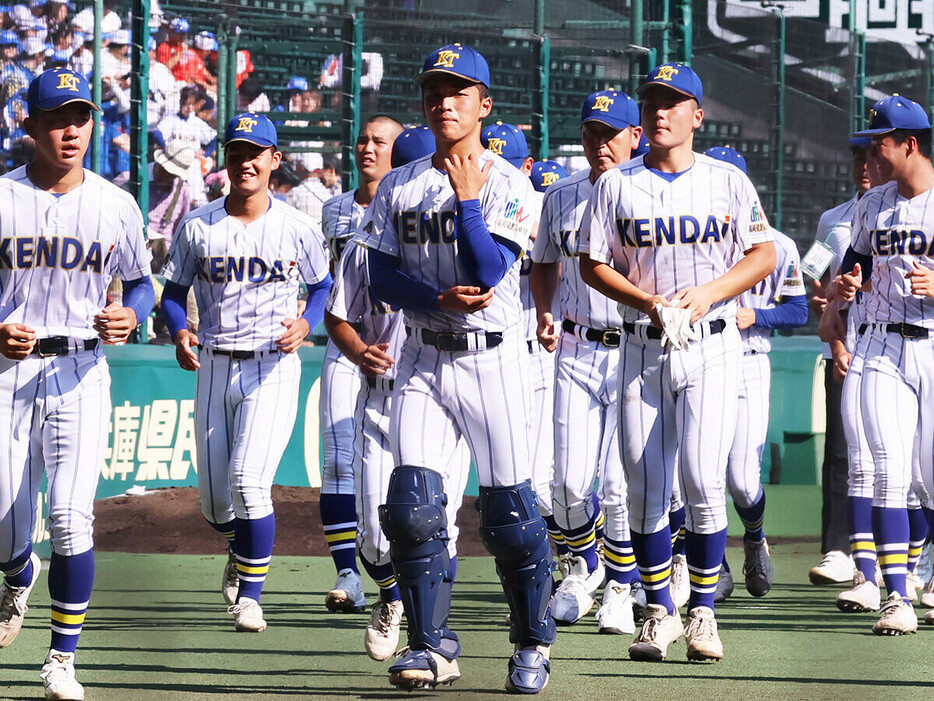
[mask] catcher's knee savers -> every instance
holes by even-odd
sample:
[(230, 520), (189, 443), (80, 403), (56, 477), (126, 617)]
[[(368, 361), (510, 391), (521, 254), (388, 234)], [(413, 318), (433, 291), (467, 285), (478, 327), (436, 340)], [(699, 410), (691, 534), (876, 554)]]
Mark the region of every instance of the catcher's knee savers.
[(390, 542), (390, 553), (408, 622), (409, 645), (412, 650), (430, 649), (449, 659), (457, 658), (460, 648), (457, 637), (447, 626), (451, 595), (452, 577), (450, 558), (447, 549), (446, 498), (440, 473), (422, 467), (398, 466), (391, 473), (385, 504), (378, 507), (381, 528)]
[(514, 643), (551, 645), (556, 637), (555, 625), (548, 609), (552, 591), (552, 556), (545, 523), (539, 512), (536, 499), (528, 480), (517, 485), (506, 487), (480, 487), (477, 505), (480, 512), (480, 534), (486, 548), (495, 558), (498, 573), (511, 610), (512, 618), (510, 641)]

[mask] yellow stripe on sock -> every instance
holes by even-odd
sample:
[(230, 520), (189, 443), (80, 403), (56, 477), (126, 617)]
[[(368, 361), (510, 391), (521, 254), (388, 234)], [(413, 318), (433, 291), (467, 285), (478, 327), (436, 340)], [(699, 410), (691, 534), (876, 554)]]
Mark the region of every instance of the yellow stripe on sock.
[(80, 625), (84, 622), (86, 615), (85, 613), (77, 614), (67, 614), (52, 610), (51, 613), (51, 619), (55, 622), (70, 625)]
[(344, 531), (326, 534), (326, 540), (329, 544), (335, 541), (339, 541), (354, 540), (356, 537), (356, 530), (347, 530), (349, 531)]
[(907, 565), (907, 553), (896, 553), (894, 554), (880, 554), (878, 557), (878, 561), (881, 567), (892, 565)]
[(876, 552), (876, 546), (874, 541), (853, 541), (850, 545), (851, 552), (865, 551), (870, 552)]
[(568, 546), (572, 548), (578, 548), (582, 546), (588, 545), (590, 543), (595, 542), (595, 536), (593, 533), (589, 533), (579, 540), (572, 540), (567, 538), (565, 539)]
[(641, 571), (641, 577), (644, 583), (650, 584), (658, 582), (670, 577), (671, 572), (671, 568), (669, 567), (659, 572), (652, 574), (647, 574)]
[(699, 586), (707, 586), (716, 584), (719, 578), (719, 573), (709, 576), (700, 576), (690, 572), (690, 582)]
[(634, 555), (619, 555), (609, 550), (604, 550), (604, 556), (606, 559), (618, 564), (625, 565), (630, 565), (634, 563), (635, 559)]
[(268, 573), (269, 569), (269, 565), (254, 567), (249, 566), (238, 563), (237, 565), (237, 569), (239, 573), (248, 574), (264, 574)]

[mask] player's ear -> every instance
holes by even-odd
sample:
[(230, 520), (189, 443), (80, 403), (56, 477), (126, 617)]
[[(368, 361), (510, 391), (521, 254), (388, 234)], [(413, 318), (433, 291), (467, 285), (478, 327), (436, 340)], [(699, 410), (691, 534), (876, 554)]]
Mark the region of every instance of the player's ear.
[(694, 115), (693, 124), (693, 129), (698, 129), (702, 125), (704, 117), (704, 112), (703, 108), (699, 107), (695, 111)]
[(487, 117), (491, 114), (493, 102), (491, 96), (486, 96), (481, 100), (480, 119), (481, 122)]
[(642, 127), (638, 125), (631, 127), (631, 151), (635, 151), (638, 147), (640, 142), (643, 131)]
[(23, 125), (24, 129), (29, 136), (35, 140), (36, 136), (35, 137), (36, 131), (35, 123), (31, 117), (28, 116), (24, 118)]
[(271, 170), (277, 170), (282, 160), (282, 152), (277, 150), (273, 149)]

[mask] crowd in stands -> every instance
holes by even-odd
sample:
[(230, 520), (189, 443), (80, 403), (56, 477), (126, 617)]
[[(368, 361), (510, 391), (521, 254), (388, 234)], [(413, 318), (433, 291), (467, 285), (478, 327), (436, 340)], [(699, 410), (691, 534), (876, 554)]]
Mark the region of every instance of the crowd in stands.
[[(118, 0), (104, 0), (100, 73), (102, 86), (101, 175), (124, 186), (131, 178), (131, 86), (134, 79), (131, 54), (134, 45), (147, 48), (149, 57), (149, 88), (147, 110), (150, 150), (150, 203), (148, 236), (157, 254), (153, 272), (158, 272), (176, 225), (187, 212), (225, 193), (225, 173), (217, 168), (217, 139), (218, 38), (210, 31), (194, 31), (187, 18), (165, 18), (154, 0), (149, 35), (141, 40), (131, 35), (128, 18), (120, 16)], [(26, 89), (33, 78), (47, 68), (68, 67), (91, 79), (94, 73), (94, 13), (90, 7), (73, 14), (70, 4), (57, 0), (30, 0), (26, 3), (0, 7), (0, 105), (3, 117), (0, 126), (0, 173), (30, 161), (33, 145), (24, 128)], [(315, 82), (301, 76), (293, 76), (286, 86), (269, 86), (274, 95), (282, 93), (278, 104), (273, 105), (255, 71), (251, 52), (239, 49), (236, 57), (237, 111), (286, 112), (279, 126), (302, 127), (322, 123), (321, 119), (295, 119), (295, 113), (317, 113), (326, 102), (321, 89), (333, 92), (340, 82), (340, 59), (334, 54), (325, 60)], [(339, 145), (307, 140), (296, 144), (278, 172), (273, 193), (319, 220), (323, 203), (341, 191), (339, 156), (327, 154)], [(382, 77), (381, 57), (368, 54), (366, 94), (375, 93)]]

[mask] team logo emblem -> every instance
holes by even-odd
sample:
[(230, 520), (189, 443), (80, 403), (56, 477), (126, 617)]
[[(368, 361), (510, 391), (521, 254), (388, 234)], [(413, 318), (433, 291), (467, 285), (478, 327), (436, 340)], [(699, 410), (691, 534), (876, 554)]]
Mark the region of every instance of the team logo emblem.
[(597, 111), (609, 112), (609, 106), (613, 104), (614, 100), (606, 96), (596, 96), (595, 103), (593, 109)]
[(878, 113), (875, 109), (870, 109), (869, 115), (870, 121), (871, 124), (875, 119), (876, 118)]
[(460, 54), (450, 50), (439, 50), (437, 61), (433, 66), (437, 67), (454, 68), (454, 60), (460, 58)]
[(76, 75), (69, 73), (64, 73), (59, 75), (59, 83), (55, 88), (61, 90), (69, 90), (73, 92), (78, 92), (78, 78)]
[(679, 73), (678, 69), (677, 69), (672, 66), (661, 66), (658, 71), (656, 79), (668, 82), (671, 82), (674, 76)]
[(504, 147), (506, 146), (506, 141), (502, 139), (498, 138), (490, 138), (488, 142), (488, 149), (495, 154), (502, 156)]
[(50, 656), (50, 658), (62, 664), (63, 664), (69, 660), (69, 656), (65, 655), (61, 653), (57, 653)]
[(560, 177), (558, 173), (551, 172), (549, 173), (543, 173), (542, 178), (542, 182), (543, 186), (547, 187), (558, 181)]
[(258, 121), (249, 117), (240, 117), (236, 131), (241, 131), (249, 133), (252, 133), (253, 127), (259, 123)]

